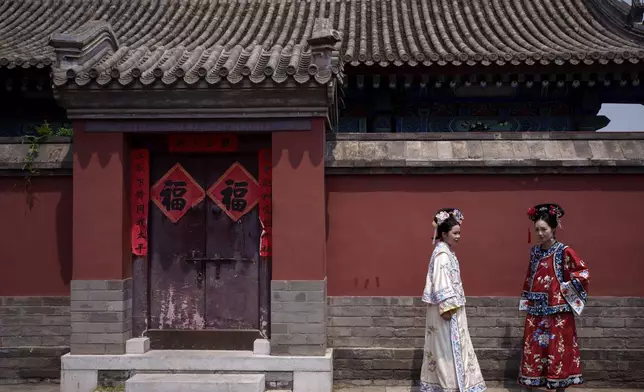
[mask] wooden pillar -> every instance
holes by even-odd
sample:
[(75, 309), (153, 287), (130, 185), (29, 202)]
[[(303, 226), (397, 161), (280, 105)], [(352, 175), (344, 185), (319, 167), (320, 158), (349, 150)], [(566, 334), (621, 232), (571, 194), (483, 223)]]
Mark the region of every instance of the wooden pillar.
[(271, 346), (274, 354), (320, 355), (326, 351), (326, 233), (324, 160), (325, 140), (325, 120), (314, 118), (312, 131), (274, 133), (272, 139), (273, 167), (272, 178), (273, 234), (271, 325)]
[(125, 353), (125, 341), (131, 337), (131, 261), (127, 181), (126, 173), (128, 157), (125, 134), (119, 133), (85, 133), (83, 122), (75, 122), (73, 152), (74, 156), (73, 193), (73, 270), (71, 288), (72, 336), (71, 354), (100, 354)]

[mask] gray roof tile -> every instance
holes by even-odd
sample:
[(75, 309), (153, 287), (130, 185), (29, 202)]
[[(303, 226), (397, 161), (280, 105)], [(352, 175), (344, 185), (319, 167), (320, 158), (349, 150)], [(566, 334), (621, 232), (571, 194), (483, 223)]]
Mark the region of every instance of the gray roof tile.
[[(354, 65), (398, 66), (402, 65), (549, 64), (636, 63), (644, 59), (644, 34), (635, 29), (626, 29), (614, 19), (624, 11), (611, 9), (600, 0), (491, 0), (443, 1), (419, 0), (219, 0), (5, 0), (0, 3), (0, 67), (47, 67), (57, 60), (48, 40), (56, 33), (80, 32), (90, 21), (102, 21), (112, 30), (116, 46), (84, 59), (82, 67), (73, 70), (72, 80), (81, 84), (96, 80), (100, 85), (116, 80), (124, 84), (139, 78), (144, 84), (159, 79), (167, 84), (182, 79), (190, 84), (203, 79), (211, 83), (226, 80), (233, 83), (246, 79), (257, 82), (269, 79), (279, 82), (291, 77), (299, 81), (307, 81), (316, 75), (310, 75), (311, 54), (308, 43), (316, 18), (328, 18), (343, 40), (337, 44), (338, 60)], [(56, 83), (67, 82), (64, 74)]]

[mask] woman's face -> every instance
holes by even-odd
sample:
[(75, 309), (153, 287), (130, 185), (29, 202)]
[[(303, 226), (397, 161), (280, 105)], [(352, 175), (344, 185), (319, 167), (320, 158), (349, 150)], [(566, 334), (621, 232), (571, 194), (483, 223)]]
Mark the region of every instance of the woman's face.
[(461, 225), (456, 225), (452, 227), (450, 231), (446, 233), (442, 233), (442, 241), (446, 243), (451, 246), (453, 246), (458, 243), (459, 240), (461, 235), (460, 226)]
[(552, 228), (543, 220), (537, 220), (534, 224), (534, 230), (540, 244), (549, 244), (554, 238), (554, 232)]

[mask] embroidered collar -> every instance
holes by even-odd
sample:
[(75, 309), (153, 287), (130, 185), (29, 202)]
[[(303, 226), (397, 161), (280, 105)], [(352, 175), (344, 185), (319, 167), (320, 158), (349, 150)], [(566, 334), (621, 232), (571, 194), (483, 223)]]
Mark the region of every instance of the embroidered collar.
[(442, 241), (439, 241), (436, 245), (435, 249), (437, 253), (441, 252), (445, 252), (451, 255), (455, 255), (454, 251), (451, 248), (451, 247)]
[(544, 250), (539, 246), (535, 246), (533, 249), (533, 253), (534, 257), (537, 261), (550, 256), (556, 252), (563, 244), (557, 241), (555, 241), (555, 242), (549, 249), (545, 250)]

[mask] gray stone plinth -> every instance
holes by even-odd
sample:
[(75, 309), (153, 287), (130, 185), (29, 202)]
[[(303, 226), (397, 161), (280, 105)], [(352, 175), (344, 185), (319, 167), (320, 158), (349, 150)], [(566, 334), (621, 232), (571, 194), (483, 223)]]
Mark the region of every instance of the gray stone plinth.
[(71, 282), (71, 354), (121, 354), (126, 352), (126, 343), (132, 336), (132, 279), (123, 280), (76, 280)]
[(289, 354), (294, 355), (323, 355), (326, 349), (327, 334), (326, 321), (326, 280), (312, 281), (274, 281), (271, 286), (272, 291), (271, 308), (271, 352), (275, 355)]

